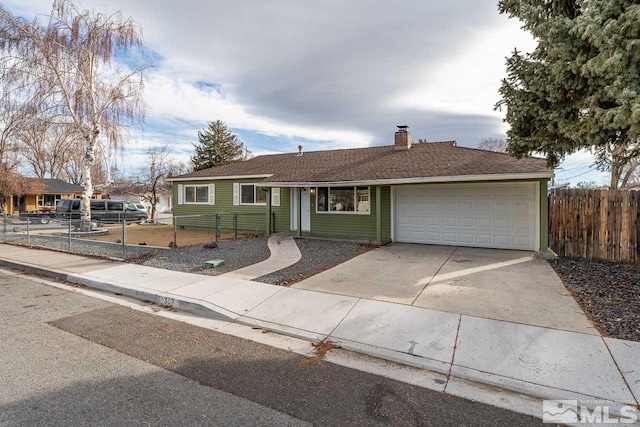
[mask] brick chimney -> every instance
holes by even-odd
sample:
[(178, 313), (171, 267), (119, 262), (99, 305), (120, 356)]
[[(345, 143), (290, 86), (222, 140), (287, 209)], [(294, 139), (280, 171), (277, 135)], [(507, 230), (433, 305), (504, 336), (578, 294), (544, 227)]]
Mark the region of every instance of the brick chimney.
[(398, 129), (395, 133), (395, 142), (394, 146), (395, 150), (406, 150), (410, 148), (412, 143), (412, 139), (407, 125), (397, 125)]

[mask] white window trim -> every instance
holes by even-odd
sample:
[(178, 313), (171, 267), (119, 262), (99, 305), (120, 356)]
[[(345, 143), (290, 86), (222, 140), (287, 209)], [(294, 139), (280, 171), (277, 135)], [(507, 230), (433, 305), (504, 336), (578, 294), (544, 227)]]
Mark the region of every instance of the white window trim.
[[(240, 183), (239, 186), (239, 205), (244, 206), (266, 206), (267, 202), (261, 203), (256, 203), (255, 200), (257, 192), (256, 191), (256, 187), (260, 187), (261, 186), (257, 184), (245, 183)], [(252, 203), (246, 203), (242, 202), (242, 187), (244, 186), (253, 186), (254, 188), (254, 202)], [(268, 191), (266, 197), (270, 197)]]
[(38, 207), (49, 208), (54, 208), (56, 207), (58, 202), (62, 199), (61, 195), (58, 194), (52, 195), (54, 198), (54, 204), (51, 206), (44, 205), (40, 203), (42, 198), (43, 202), (45, 197), (46, 196), (51, 194), (42, 194), (37, 196), (37, 205)]
[[(329, 196), (332, 187), (328, 186), (323, 186), (321, 187), (316, 187), (315, 190), (316, 193), (315, 208), (317, 214), (326, 214), (349, 215), (371, 215), (371, 187), (367, 185), (368, 200), (369, 198), (368, 212), (358, 212), (357, 210), (351, 211), (318, 211), (318, 197), (319, 195), (318, 188), (325, 188), (325, 187), (329, 189), (328, 196)], [(357, 190), (358, 186), (353, 186), (354, 194), (353, 193), (354, 201), (354, 208), (357, 209)], [(335, 186), (338, 188), (350, 187), (352, 186)], [(329, 203), (328, 199), (326, 203)]]
[[(183, 200), (183, 204), (204, 205), (209, 205), (209, 199), (210, 197), (209, 192), (211, 191), (210, 186), (206, 184), (201, 185), (197, 185), (196, 184), (192, 185), (184, 185), (183, 188), (184, 193)], [(188, 187), (192, 187), (196, 188), (199, 187), (203, 187), (207, 189), (207, 201), (205, 202), (201, 202), (193, 201), (195, 202), (187, 201), (186, 195), (186, 191)], [(196, 189), (194, 194), (198, 194)]]

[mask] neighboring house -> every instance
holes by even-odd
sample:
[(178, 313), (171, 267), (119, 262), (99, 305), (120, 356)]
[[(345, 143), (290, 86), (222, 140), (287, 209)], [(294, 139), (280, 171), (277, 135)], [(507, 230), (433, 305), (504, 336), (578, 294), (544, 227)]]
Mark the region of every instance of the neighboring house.
[[(531, 250), (547, 249), (547, 184), (553, 173), (544, 159), (534, 158), (516, 159), (506, 154), (456, 146), (455, 142), (412, 143), (410, 134), (405, 127), (398, 127), (394, 145), (376, 147), (258, 156), (249, 160), (216, 167), (172, 178), (174, 195), (174, 215), (210, 214), (217, 212), (238, 212), (238, 221), (252, 219), (256, 231), (266, 232), (295, 230), (298, 235), (357, 239), (383, 244), (389, 241), (479, 247)], [(205, 217), (191, 226), (211, 227), (212, 221)]]
[[(150, 213), (151, 209), (151, 204), (148, 199), (152, 196), (148, 193), (144, 193), (144, 191), (141, 187), (133, 186), (135, 187), (120, 188), (116, 187), (111, 190), (108, 198), (112, 200), (123, 201), (129, 201), (143, 204)], [(158, 198), (156, 206), (157, 213), (172, 213), (172, 198), (171, 189), (167, 190), (162, 190), (157, 193), (157, 198)]]
[[(82, 197), (83, 187), (68, 183), (60, 179), (41, 179), (44, 184), (44, 189), (41, 194), (29, 194), (21, 196), (13, 196), (8, 198), (7, 203), (7, 214), (31, 212), (41, 212), (54, 211), (58, 201), (64, 199), (70, 199)], [(98, 191), (94, 191), (94, 198), (100, 199), (102, 194)], [(36, 178), (29, 178), (35, 180)]]

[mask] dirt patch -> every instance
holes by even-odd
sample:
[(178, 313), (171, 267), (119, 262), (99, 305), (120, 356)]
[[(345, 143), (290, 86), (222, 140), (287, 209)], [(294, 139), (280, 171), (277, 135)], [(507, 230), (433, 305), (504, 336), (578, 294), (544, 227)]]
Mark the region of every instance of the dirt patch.
[(575, 258), (560, 258), (550, 262), (551, 265), (590, 319), (603, 334), (610, 337), (627, 340), (640, 341), (640, 264), (601, 262)]
[(315, 349), (315, 355), (301, 360), (299, 364), (300, 367), (304, 367), (312, 364), (316, 364), (321, 363), (325, 359), (326, 355), (329, 351), (333, 349), (337, 349), (342, 348), (329, 340), (325, 340), (318, 343), (312, 343), (312, 345)]
[[(126, 243), (130, 245), (144, 245), (162, 247), (169, 247), (170, 243), (174, 241), (174, 230), (173, 225), (169, 224), (155, 225), (139, 225), (136, 224), (127, 226), (126, 233)], [(202, 244), (215, 240), (215, 232), (211, 229), (182, 229), (178, 228), (176, 238), (178, 247), (188, 246)], [(122, 226), (107, 226), (106, 228), (109, 232), (107, 235), (86, 237), (85, 240), (90, 240), (115, 243), (122, 243), (123, 235), (122, 230)], [(221, 233), (220, 240), (230, 240), (234, 237), (232, 233)], [(239, 235), (238, 238), (246, 238), (246, 235)]]

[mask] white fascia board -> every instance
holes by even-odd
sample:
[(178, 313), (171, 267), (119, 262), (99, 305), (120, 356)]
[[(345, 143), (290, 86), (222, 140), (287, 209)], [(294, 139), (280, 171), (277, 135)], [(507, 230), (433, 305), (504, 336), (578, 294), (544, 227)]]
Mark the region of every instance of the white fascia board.
[(472, 181), (488, 181), (550, 179), (554, 176), (551, 170), (550, 172), (528, 173), (502, 174), (474, 175), (451, 176), (406, 178), (373, 180), (345, 181), (321, 182), (266, 182), (260, 184), (264, 187), (293, 187), (332, 186), (389, 185), (432, 183), (461, 182)]
[(173, 178), (167, 178), (166, 181), (174, 182), (175, 181), (206, 181), (223, 180), (244, 179), (263, 178), (267, 178), (272, 176), (272, 174), (262, 174), (258, 175), (246, 175), (224, 176), (195, 177)]

